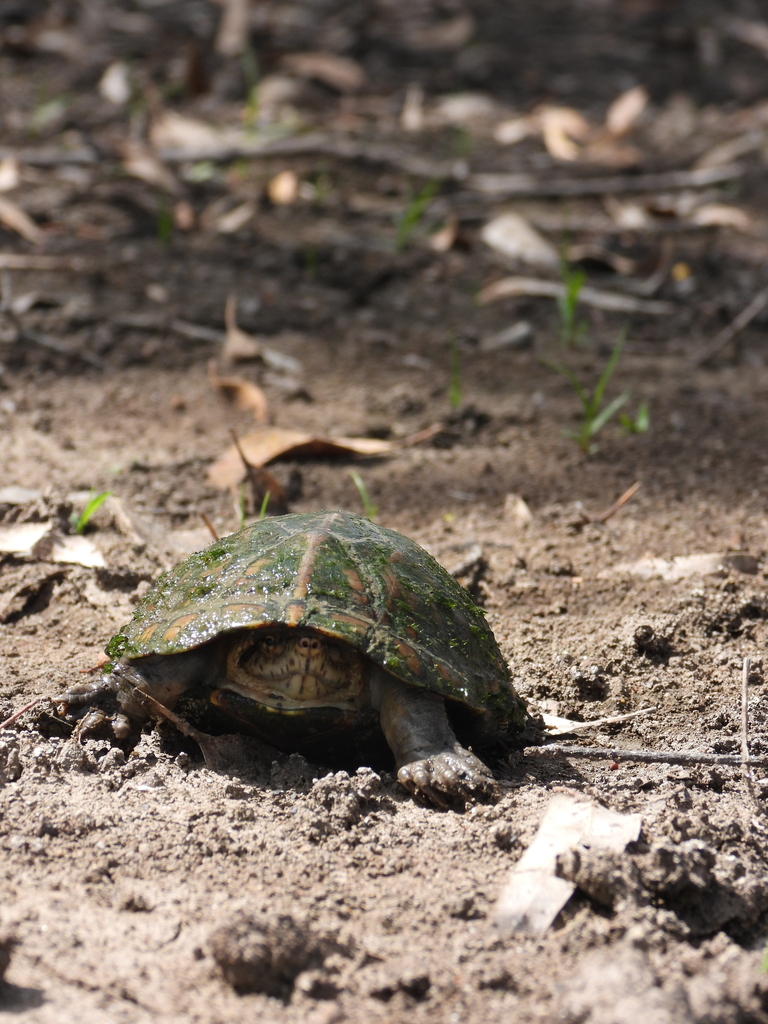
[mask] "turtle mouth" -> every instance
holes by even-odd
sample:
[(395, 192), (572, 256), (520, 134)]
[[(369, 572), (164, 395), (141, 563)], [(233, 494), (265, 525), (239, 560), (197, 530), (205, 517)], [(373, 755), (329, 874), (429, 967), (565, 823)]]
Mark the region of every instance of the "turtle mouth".
[(276, 709), (306, 708), (314, 706), (358, 707), (364, 702), (365, 676), (363, 658), (351, 648), (339, 644), (312, 630), (280, 630), (262, 629), (255, 632), (250, 630), (235, 640), (227, 656), (226, 688)]

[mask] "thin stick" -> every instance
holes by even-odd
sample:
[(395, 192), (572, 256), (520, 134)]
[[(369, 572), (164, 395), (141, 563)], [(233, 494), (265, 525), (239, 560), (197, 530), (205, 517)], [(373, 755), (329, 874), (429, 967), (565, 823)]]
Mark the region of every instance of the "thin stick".
[(691, 368), (696, 368), (705, 364), (724, 349), (740, 331), (744, 329), (762, 310), (768, 302), (768, 286), (757, 294), (744, 310), (726, 327), (718, 334), (711, 344), (691, 360)]
[(600, 515), (592, 519), (592, 523), (605, 523), (618, 511), (628, 502), (640, 487), (641, 483), (637, 481), (621, 495), (617, 501)]
[(30, 255), (13, 253), (0, 253), (0, 269), (5, 270), (61, 271), (70, 272), (87, 272), (91, 269), (85, 259), (75, 256)]
[(768, 757), (749, 757), (745, 760), (743, 755), (715, 754), (694, 751), (686, 752), (660, 751), (649, 751), (595, 747), (569, 746), (557, 744), (549, 744), (544, 746), (524, 748), (525, 757), (539, 757), (544, 758), (556, 755), (560, 755), (571, 758), (585, 758), (618, 761), (622, 760), (652, 763), (663, 763), (689, 765), (701, 764), (706, 765), (738, 765), (746, 764), (768, 768)]
[(748, 682), (751, 662), (749, 657), (743, 658), (741, 689), (741, 742), (743, 773), (746, 778), (750, 778), (750, 773), (747, 766), (750, 762), (748, 731)]
[(218, 541), (220, 538), (218, 533), (216, 529), (208, 516), (205, 512), (200, 511), (199, 514), (204, 523), (213, 537), (214, 541)]
[(0, 724), (0, 731), (10, 727), (21, 717), (36, 706), (40, 702), (50, 698), (42, 697), (38, 697), (16, 712)]

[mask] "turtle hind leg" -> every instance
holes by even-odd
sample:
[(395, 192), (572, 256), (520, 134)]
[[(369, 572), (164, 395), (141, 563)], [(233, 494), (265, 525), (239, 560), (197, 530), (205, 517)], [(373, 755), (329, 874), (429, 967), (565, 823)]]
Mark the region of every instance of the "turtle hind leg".
[(372, 702), (379, 713), (382, 730), (394, 755), (399, 781), (420, 802), (444, 808), (471, 801), (494, 802), (500, 798), (500, 790), (487, 766), (471, 752), (460, 745), (450, 726), (442, 697), (427, 690), (405, 685), (381, 669), (373, 673), (371, 681)]

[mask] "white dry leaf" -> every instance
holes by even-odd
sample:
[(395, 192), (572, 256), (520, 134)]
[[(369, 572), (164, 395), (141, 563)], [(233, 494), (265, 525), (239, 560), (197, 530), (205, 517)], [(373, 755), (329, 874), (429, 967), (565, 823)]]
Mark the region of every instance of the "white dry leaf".
[(752, 231), (753, 224), (748, 215), (740, 208), (726, 204), (716, 203), (706, 203), (694, 210), (688, 219), (692, 223), (702, 227), (716, 226), (723, 227), (730, 227), (746, 233)]
[(172, 194), (178, 194), (180, 187), (176, 178), (169, 168), (165, 166), (149, 147), (141, 142), (133, 140), (124, 140), (119, 147), (125, 170), (130, 175), (162, 189)]
[(81, 535), (73, 535), (63, 536), (53, 535), (50, 553), (46, 555), (47, 559), (57, 563), (76, 564), (86, 567), (104, 567), (106, 563), (103, 554), (89, 538)]
[(529, 506), (521, 495), (513, 493), (508, 493), (505, 497), (503, 515), (505, 521), (512, 521), (517, 527), (528, 527), (533, 521), (533, 515)]
[(637, 86), (624, 92), (611, 103), (606, 114), (605, 127), (608, 133), (615, 137), (623, 136), (630, 131), (646, 107), (650, 97), (644, 86)]
[(186, 151), (208, 155), (212, 158), (224, 150), (225, 144), (220, 131), (208, 123), (198, 119), (184, 116), (173, 111), (165, 111), (153, 121), (149, 133), (149, 138), (153, 147), (158, 150), (164, 149)]
[(0, 525), (0, 552), (16, 554), (30, 554), (34, 546), (51, 530), (51, 522), (32, 522), (30, 523), (13, 523), (6, 526)]
[(516, 933), (542, 937), (577, 887), (574, 883), (556, 875), (557, 857), (580, 845), (621, 853), (627, 845), (639, 838), (642, 822), (640, 814), (621, 814), (588, 801), (578, 800), (566, 795), (556, 795), (550, 800), (538, 829), (531, 843), (513, 868), (494, 908), (493, 921), (497, 929), (504, 934)]
[(508, 258), (532, 265), (554, 269), (558, 267), (560, 262), (557, 250), (523, 217), (517, 213), (509, 212), (500, 215), (485, 224), (481, 232), (481, 239), (488, 245)]
[(696, 576), (721, 575), (732, 569), (752, 575), (757, 571), (757, 565), (754, 559), (739, 552), (721, 552), (719, 553), (704, 553), (668, 558), (652, 557), (644, 558), (632, 563), (620, 563), (599, 573), (598, 578), (607, 578), (617, 575), (634, 575), (643, 579), (658, 578), (671, 582)]
[(518, 116), (499, 122), (494, 131), (494, 139), (498, 144), (507, 146), (516, 144), (539, 131), (539, 127), (536, 119), (529, 116)]
[(22, 237), (34, 244), (38, 244), (42, 241), (43, 233), (36, 223), (16, 204), (8, 199), (0, 197), (0, 222), (7, 228), (14, 231)]
[(122, 106), (128, 102), (132, 94), (128, 66), (125, 61), (117, 60), (109, 65), (100, 79), (98, 87), (100, 95), (110, 103), (116, 106)]
[(274, 205), (291, 205), (296, 201), (298, 194), (299, 181), (295, 171), (288, 169), (279, 173), (270, 180), (267, 187), (268, 196)]
[(281, 66), (291, 73), (300, 77), (318, 81), (341, 93), (351, 93), (358, 92), (366, 82), (366, 75), (361, 65), (353, 59), (326, 52), (287, 53), (281, 60)]
[(20, 166), (18, 158), (14, 156), (8, 156), (0, 162), (0, 192), (10, 191), (18, 186), (20, 182)]
[(400, 117), (400, 125), (403, 130), (410, 133), (418, 132), (423, 130), (425, 121), (424, 112), (424, 89), (419, 83), (413, 82), (408, 85)]
[(603, 202), (606, 210), (615, 225), (624, 230), (645, 230), (650, 224), (652, 219), (647, 210), (639, 203), (630, 201), (622, 202), (614, 196), (606, 195)]
[[(476, 298), (480, 306), (506, 298), (525, 296), (537, 296), (558, 299), (566, 296), (566, 286), (560, 282), (533, 278), (510, 276), (496, 281), (482, 289)], [(640, 299), (629, 295), (597, 289), (590, 286), (584, 286), (579, 293), (579, 303), (601, 309), (620, 312), (635, 312), (653, 315), (668, 315), (675, 311), (675, 305), (669, 301)]]
[(571, 162), (578, 160), (580, 155), (580, 147), (576, 142), (583, 142), (588, 136), (591, 130), (589, 124), (576, 109), (564, 107), (545, 107), (538, 113), (544, 143), (547, 150), (552, 157), (559, 160)]
[(439, 124), (456, 125), (471, 128), (475, 126), (480, 122), (491, 122), (497, 114), (497, 106), (492, 97), (484, 93), (478, 92), (465, 92), (439, 97), (434, 102), (432, 119)]
[(254, 202), (247, 201), (222, 214), (214, 220), (214, 227), (217, 232), (221, 234), (231, 234), (235, 233), (243, 227), (252, 219), (256, 212), (256, 206)]

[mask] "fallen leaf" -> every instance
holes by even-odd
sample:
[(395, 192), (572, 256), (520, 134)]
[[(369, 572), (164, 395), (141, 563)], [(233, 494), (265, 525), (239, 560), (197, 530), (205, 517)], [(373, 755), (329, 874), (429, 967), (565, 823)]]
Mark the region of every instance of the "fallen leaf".
[(43, 233), (36, 223), (16, 204), (9, 199), (0, 197), (0, 223), (34, 244), (39, 244), (43, 237)]
[[(243, 465), (250, 493), (250, 506), (253, 514), (265, 507), (269, 515), (279, 515), (286, 514), (289, 510), (284, 489), (277, 479), (266, 469), (262, 466), (252, 465), (248, 460), (234, 431), (231, 431), (234, 444), (237, 449)], [(239, 513), (239, 495), (237, 509)], [(264, 506), (265, 499), (269, 505)]]
[(446, 252), (450, 250), (455, 243), (458, 232), (458, 221), (454, 218), (450, 218), (443, 227), (429, 236), (428, 241), (429, 247), (435, 252)]
[(239, 205), (215, 218), (213, 226), (218, 233), (223, 234), (233, 234), (240, 230), (247, 223), (252, 219), (256, 212), (256, 206), (254, 202), (247, 201)]
[(153, 120), (149, 134), (150, 143), (157, 149), (188, 150), (198, 153), (209, 153), (213, 156), (225, 148), (221, 132), (210, 124), (201, 120), (184, 116), (174, 111), (166, 110), (157, 118)]
[[(18, 485), (8, 485), (0, 489), (0, 504), (17, 505), (27, 504), (40, 498), (42, 493), (37, 490)], [(4, 528), (0, 527), (0, 531)]]
[(0, 553), (31, 554), (32, 549), (38, 541), (48, 533), (51, 528), (51, 522), (35, 522), (33, 523), (15, 523), (5, 526), (0, 525)]
[(743, 232), (751, 232), (754, 223), (745, 212), (737, 207), (720, 203), (706, 203), (694, 210), (688, 218), (690, 222), (702, 227), (715, 226), (730, 227)]
[(256, 422), (261, 425), (268, 423), (269, 415), (267, 399), (262, 389), (256, 384), (238, 377), (221, 377), (217, 375), (214, 363), (210, 362), (208, 368), (208, 375), (211, 385), (230, 400), (234, 400), (238, 407), (251, 412)]
[(758, 572), (758, 563), (753, 557), (741, 552), (702, 553), (684, 556), (676, 556), (670, 559), (660, 558), (644, 558), (632, 563), (620, 563), (599, 573), (598, 578), (608, 578), (615, 575), (633, 575), (645, 579), (658, 577), (670, 582), (698, 575), (723, 575), (730, 569), (752, 575)]
[(244, 361), (262, 358), (262, 348), (261, 343), (237, 326), (236, 317), (237, 299), (234, 293), (230, 293), (226, 300), (224, 317), (226, 332), (224, 345), (222, 349), (222, 358), (228, 362)]
[(528, 115), (511, 118), (499, 123), (494, 130), (494, 140), (501, 145), (514, 145), (526, 138), (538, 132), (539, 128), (537, 119)]
[(530, 508), (526, 501), (518, 494), (510, 493), (505, 496), (503, 515), (505, 519), (511, 520), (519, 527), (526, 527), (532, 523), (534, 518)]
[(558, 794), (551, 799), (532, 842), (512, 870), (494, 909), (493, 920), (497, 929), (504, 934), (515, 933), (542, 936), (575, 890), (576, 884), (555, 874), (558, 857), (579, 845), (621, 853), (630, 842), (639, 839), (642, 822), (640, 814), (621, 814), (593, 803)]
[(122, 60), (117, 60), (109, 65), (100, 79), (98, 87), (100, 95), (110, 103), (116, 106), (123, 106), (131, 97), (131, 89), (128, 65)]
[(464, 92), (439, 97), (435, 100), (430, 121), (434, 124), (460, 125), (469, 129), (475, 127), (480, 122), (491, 122), (498, 113), (498, 108), (491, 96), (480, 92)]
[(762, 51), (764, 55), (768, 57), (768, 23), (760, 21), (755, 21), (737, 17), (723, 18), (719, 26), (731, 36)]
[(353, 93), (359, 91), (366, 82), (366, 75), (361, 65), (353, 59), (326, 52), (304, 52), (284, 55), (280, 64), (287, 70), (297, 76), (316, 80), (342, 93)]
[[(250, 433), (238, 439), (240, 446), (249, 464), (260, 467), (287, 455), (296, 458), (323, 458), (355, 455), (374, 456), (388, 453), (400, 446), (397, 443), (373, 438), (349, 438), (345, 437), (329, 438), (319, 437), (307, 432), (287, 428), (271, 427)], [(208, 469), (208, 481), (214, 485), (226, 489), (236, 486), (245, 478), (245, 469), (236, 446), (231, 444)]]
[(194, 209), (189, 201), (185, 200), (180, 200), (174, 205), (173, 214), (173, 219), (174, 225), (178, 230), (185, 231), (191, 231), (195, 225), (195, 214)]
[(518, 213), (509, 212), (499, 215), (484, 225), (481, 232), (481, 238), (488, 245), (508, 258), (533, 265), (556, 269), (560, 264), (560, 257), (555, 247), (551, 244)]
[(611, 103), (606, 114), (605, 127), (608, 133), (615, 137), (621, 136), (630, 131), (647, 105), (649, 99), (649, 95), (645, 87), (640, 85), (625, 91)]
[(475, 20), (470, 13), (462, 13), (443, 21), (425, 23), (404, 21), (404, 42), (409, 49), (416, 52), (434, 52), (458, 50), (468, 43), (475, 31)]
[(0, 192), (4, 192), (9, 191), (17, 187), (20, 181), (20, 165), (17, 157), (13, 156), (8, 156), (0, 162)]
[(635, 166), (642, 162), (643, 152), (635, 146), (620, 142), (609, 136), (597, 137), (582, 149), (580, 157), (583, 162), (606, 167), (622, 169)]
[(546, 107), (538, 112), (544, 144), (551, 156), (559, 160), (571, 162), (578, 160), (580, 155), (580, 148), (575, 142), (585, 140), (590, 133), (590, 126), (581, 114), (573, 108), (561, 107)]
[(128, 174), (173, 194), (178, 194), (180, 190), (179, 183), (174, 175), (144, 143), (134, 140), (121, 140), (117, 147), (123, 161), (123, 166)]
[(31, 553), (33, 557), (46, 561), (69, 564), (78, 564), (85, 567), (104, 567), (106, 563), (103, 555), (94, 542), (87, 537), (80, 535), (62, 535), (53, 530), (40, 539), (34, 546)]
[(411, 133), (422, 131), (425, 123), (424, 108), (424, 89), (418, 82), (413, 82), (408, 85), (400, 117), (401, 128), (405, 131)]
[(292, 170), (288, 169), (279, 173), (270, 180), (267, 187), (267, 192), (270, 199), (275, 205), (290, 205), (294, 203), (298, 195), (298, 188), (299, 184), (297, 174)]
[(716, 145), (701, 156), (694, 165), (696, 169), (714, 168), (728, 165), (742, 157), (763, 149), (765, 142), (765, 134), (763, 128), (751, 130), (737, 137)]

